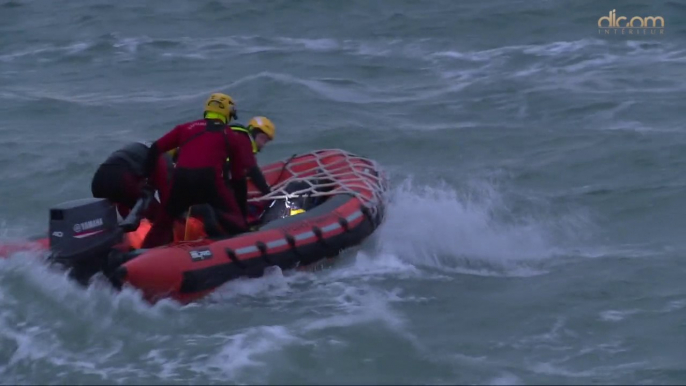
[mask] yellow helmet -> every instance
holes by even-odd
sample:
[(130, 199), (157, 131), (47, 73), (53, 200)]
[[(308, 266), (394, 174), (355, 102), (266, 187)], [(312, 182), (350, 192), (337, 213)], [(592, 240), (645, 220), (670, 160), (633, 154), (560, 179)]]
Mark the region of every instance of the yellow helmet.
[(208, 99), (205, 104), (204, 110), (204, 114), (207, 115), (207, 113), (214, 113), (218, 114), (227, 119), (227, 123), (231, 119), (237, 119), (235, 105), (232, 98), (226, 94), (220, 93), (213, 93)]
[(275, 135), (275, 126), (272, 121), (265, 117), (261, 116), (257, 116), (252, 118), (248, 123), (248, 127), (250, 127), (261, 131), (265, 134), (272, 140), (274, 139)]

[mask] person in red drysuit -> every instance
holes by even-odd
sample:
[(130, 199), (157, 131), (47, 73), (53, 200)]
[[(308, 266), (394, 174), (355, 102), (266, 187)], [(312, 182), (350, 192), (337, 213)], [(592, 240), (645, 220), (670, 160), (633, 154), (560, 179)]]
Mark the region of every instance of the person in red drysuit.
[[(178, 148), (176, 167), (173, 174), (168, 200), (161, 203), (163, 209), (156, 218), (150, 231), (143, 242), (142, 248), (151, 248), (171, 242), (173, 238), (173, 221), (192, 205), (207, 204), (214, 208), (223, 230), (231, 236), (248, 230), (245, 218), (237, 203), (232, 191), (225, 185), (226, 159), (230, 158), (231, 179), (235, 178), (240, 179), (245, 178), (246, 170), (251, 169), (254, 156), (251, 150), (239, 145), (241, 141), (227, 124), (232, 119), (236, 118), (234, 103), (230, 96), (216, 92), (206, 101), (203, 119), (179, 125), (152, 144), (146, 165), (146, 176), (154, 172), (156, 156), (160, 153)], [(269, 193), (268, 185), (265, 194)]]

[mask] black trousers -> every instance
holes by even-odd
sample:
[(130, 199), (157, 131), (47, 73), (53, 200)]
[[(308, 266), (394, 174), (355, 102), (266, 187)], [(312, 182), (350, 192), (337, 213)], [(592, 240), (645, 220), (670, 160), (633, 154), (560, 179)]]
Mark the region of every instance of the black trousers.
[(233, 194), (216, 175), (214, 169), (186, 169), (177, 167), (174, 172), (168, 200), (162, 203), (164, 209), (159, 211), (151, 229), (143, 243), (143, 248), (151, 248), (171, 242), (173, 238), (173, 221), (192, 206), (206, 204), (213, 208), (216, 215), (216, 219), (225, 233), (232, 235), (244, 232), (248, 230), (245, 218), (237, 204)]

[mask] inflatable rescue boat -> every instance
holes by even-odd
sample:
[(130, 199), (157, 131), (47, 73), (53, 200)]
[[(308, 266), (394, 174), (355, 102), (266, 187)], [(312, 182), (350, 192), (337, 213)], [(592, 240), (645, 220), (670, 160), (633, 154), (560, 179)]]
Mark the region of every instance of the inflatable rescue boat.
[(230, 280), (241, 277), (260, 277), (268, 266), (277, 266), (283, 269), (306, 267), (337, 256), (345, 249), (358, 245), (373, 233), (383, 221), (389, 182), (377, 162), (339, 149), (326, 149), (291, 157), (262, 167), (263, 173), (273, 192), (263, 197), (253, 185), (249, 184), (250, 207), (253, 211), (252, 231), (227, 238), (216, 231), (218, 225), (212, 209), (206, 206), (195, 206), (175, 222), (173, 243), (152, 249), (141, 249), (140, 244), (152, 225), (136, 217), (146, 205), (150, 197), (141, 198), (127, 219), (119, 221), (115, 206), (106, 200), (90, 198), (66, 202), (50, 209), (49, 237), (20, 244), (0, 246), (0, 255), (5, 257), (21, 250), (34, 249), (49, 251), (48, 261), (65, 266), (74, 278), (85, 284), (94, 274), (102, 272), (116, 288), (128, 285), (139, 289), (147, 300), (154, 302), (163, 298), (172, 298), (182, 303), (187, 303), (201, 298)]

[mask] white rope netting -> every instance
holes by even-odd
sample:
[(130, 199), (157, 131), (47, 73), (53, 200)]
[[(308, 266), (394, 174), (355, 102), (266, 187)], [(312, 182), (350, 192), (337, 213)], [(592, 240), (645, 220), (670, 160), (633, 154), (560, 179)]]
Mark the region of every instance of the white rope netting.
[[(265, 176), (274, 172), (278, 175), (289, 175), (290, 177), (273, 185), (271, 194), (250, 199), (249, 201), (263, 201), (279, 199), (291, 199), (303, 196), (315, 197), (330, 196), (346, 193), (357, 197), (363, 205), (373, 210), (385, 202), (388, 183), (385, 173), (376, 161), (337, 149), (325, 149), (293, 156), (282, 165), (276, 165), (263, 170)], [(290, 184), (296, 182), (305, 182), (307, 187), (296, 191), (286, 192), (285, 188)]]

